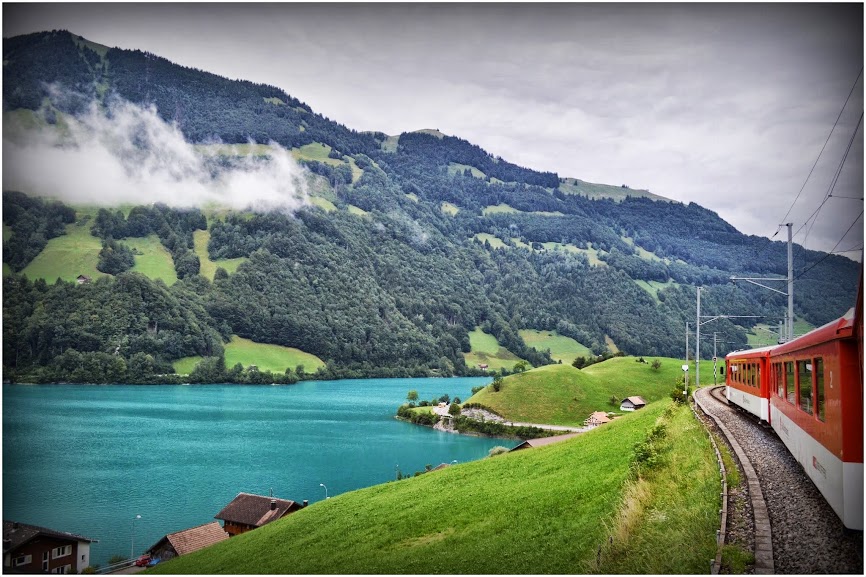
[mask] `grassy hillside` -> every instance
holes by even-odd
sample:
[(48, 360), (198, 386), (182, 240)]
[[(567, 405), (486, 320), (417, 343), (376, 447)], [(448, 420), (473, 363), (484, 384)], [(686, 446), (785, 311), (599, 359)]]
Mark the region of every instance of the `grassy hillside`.
[(480, 328), (477, 328), (469, 334), (471, 349), (470, 353), (463, 353), (467, 366), (476, 366), (487, 363), (489, 370), (498, 370), (504, 367), (511, 370), (516, 362), (522, 359), (500, 345), (495, 337), (482, 331)]
[(207, 246), (210, 239), (210, 230), (197, 230), (193, 232), (194, 240), (194, 250), (200, 261), (200, 274), (210, 280), (214, 280), (214, 275), (217, 267), (222, 267), (230, 274), (235, 272), (240, 264), (248, 260), (244, 257), (228, 259), (219, 259), (215, 261), (211, 260), (208, 253)]
[[(255, 365), (262, 371), (283, 372), (288, 368), (294, 369), (299, 365), (303, 365), (306, 372), (315, 372), (317, 368), (326, 364), (316, 356), (294, 348), (270, 344), (258, 343), (233, 335), (230, 343), (225, 345), (225, 352), (226, 366), (230, 368), (240, 362), (244, 367)], [(180, 358), (172, 364), (178, 374), (189, 374), (202, 359), (202, 356)]]
[[(55, 281), (58, 277), (66, 281), (72, 281), (82, 274), (95, 278), (108, 275), (97, 271), (98, 255), (102, 247), (101, 240), (90, 234), (90, 223), (80, 224), (74, 223), (66, 226), (66, 235), (50, 239), (42, 251), (21, 271), (31, 279), (42, 278), (49, 282)], [(77, 209), (78, 219), (82, 218), (82, 211)]]
[(520, 330), (519, 334), (527, 345), (541, 351), (549, 349), (552, 358), (557, 361), (561, 360), (565, 364), (571, 364), (577, 356), (582, 356), (587, 357), (592, 355), (591, 350), (577, 341), (568, 337), (561, 335), (554, 331)]
[(645, 357), (646, 363), (638, 363), (634, 357), (616, 357), (580, 370), (567, 364), (546, 366), (506, 377), (500, 391), (495, 393), (490, 385), (472, 396), (467, 402), (477, 402), (494, 409), (503, 416), (513, 421), (565, 425), (580, 425), (594, 411), (618, 411), (620, 403), (612, 404), (610, 400), (613, 395), (619, 400), (628, 396), (639, 395), (649, 402), (666, 398), (682, 374), (681, 361), (669, 358), (659, 358), (662, 367), (656, 371), (650, 365), (655, 358)]
[(574, 178), (565, 178), (560, 184), (560, 190), (567, 194), (579, 194), (591, 198), (610, 198), (617, 201), (623, 201), (627, 196), (638, 197), (646, 197), (655, 200), (671, 201), (664, 197), (650, 193), (647, 189), (639, 189), (623, 188), (619, 186), (593, 183)]
[(160, 278), (169, 286), (173, 284), (178, 280), (170, 252), (162, 245), (157, 235), (153, 234), (143, 238), (129, 238), (121, 241), (136, 252), (134, 259), (135, 263), (131, 270), (139, 272), (152, 279)]
[[(665, 414), (670, 402), (661, 402), (583, 435), (553, 446), (511, 453), (332, 497), (259, 529), (156, 566), (147, 573), (259, 574), (264, 573), (319, 574), (463, 574), (702, 573), (715, 552), (719, 486), (718, 471), (707, 436), (686, 407)], [(646, 438), (648, 430), (662, 418), (669, 432), (657, 445), (662, 464), (638, 480), (630, 474), (634, 445)], [(677, 551), (662, 556), (658, 551)], [(639, 502), (631, 499), (639, 491)]]

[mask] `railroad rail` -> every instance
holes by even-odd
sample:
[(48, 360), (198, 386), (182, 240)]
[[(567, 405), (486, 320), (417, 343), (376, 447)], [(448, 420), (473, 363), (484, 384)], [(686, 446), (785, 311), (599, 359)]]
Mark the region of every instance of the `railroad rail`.
[(863, 574), (863, 532), (846, 530), (841, 521), (772, 430), (760, 426), (757, 422), (727, 403), (708, 387), (696, 391), (694, 397), (699, 407), (715, 421), (733, 448), (746, 476), (754, 514), (756, 573), (802, 574), (831, 573)]

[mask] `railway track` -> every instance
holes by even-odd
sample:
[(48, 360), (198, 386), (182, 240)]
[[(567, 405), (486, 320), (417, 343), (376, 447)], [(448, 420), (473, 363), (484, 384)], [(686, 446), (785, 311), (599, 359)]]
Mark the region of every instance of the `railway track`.
[[(695, 395), (707, 412), (716, 417), (741, 448), (760, 485), (754, 488), (763, 495), (772, 535), (772, 568), (776, 574), (813, 574), (818, 573), (863, 574), (863, 532), (844, 529), (841, 521), (772, 430), (763, 427), (747, 415), (729, 405), (724, 397), (724, 387), (709, 387), (696, 391)], [(757, 517), (752, 526), (758, 535), (760, 528)]]

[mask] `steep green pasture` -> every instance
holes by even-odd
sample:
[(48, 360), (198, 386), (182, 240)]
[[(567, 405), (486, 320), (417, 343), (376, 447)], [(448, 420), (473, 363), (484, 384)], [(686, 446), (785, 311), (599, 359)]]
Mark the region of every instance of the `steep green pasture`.
[(488, 233), (477, 233), (472, 237), (483, 243), (486, 241), (490, 244), (491, 248), (501, 248), (506, 246), (504, 242), (500, 239)]
[(592, 183), (573, 178), (566, 178), (564, 183), (560, 183), (559, 189), (566, 194), (579, 194), (591, 198), (610, 198), (616, 201), (623, 201), (627, 196), (638, 197), (646, 197), (654, 200), (671, 201), (664, 197), (650, 193), (649, 191), (642, 189), (623, 188), (620, 186)]
[(309, 201), (314, 205), (328, 212), (336, 211), (336, 207), (333, 202), (324, 198), (317, 196), (310, 196)]
[(162, 245), (157, 235), (153, 234), (143, 238), (130, 238), (120, 241), (128, 246), (135, 252), (141, 253), (134, 256), (135, 263), (131, 270), (139, 272), (152, 279), (161, 279), (169, 286), (173, 284), (178, 280), (170, 252)]
[(635, 280), (636, 284), (650, 294), (659, 303), (658, 295), (659, 291), (665, 288), (676, 284), (671, 278), (668, 281), (664, 283), (657, 281), (653, 281)]
[(551, 356), (554, 360), (560, 360), (564, 363), (571, 364), (577, 356), (582, 356), (587, 357), (592, 355), (591, 350), (574, 339), (559, 334), (555, 331), (540, 331), (539, 330), (520, 330), (519, 334), (527, 345), (541, 351), (549, 348)]
[[(746, 333), (748, 346), (753, 348), (777, 344), (779, 335), (778, 324), (771, 326), (765, 323), (758, 323), (751, 331)], [(800, 336), (812, 330), (816, 327), (807, 321), (795, 315), (794, 330), (795, 337)]]
[(497, 205), (489, 206), (485, 207), (482, 211), (484, 215), (516, 213), (521, 212), (507, 204), (499, 204)]
[(664, 262), (665, 260), (639, 246), (635, 245), (633, 239), (629, 237), (621, 237), (625, 242), (635, 248), (638, 256), (644, 260), (660, 262)]
[[(657, 559), (649, 573), (704, 573), (715, 550), (719, 483), (711, 448), (703, 430), (697, 429), (689, 410), (681, 408), (667, 419), (672, 432), (664, 441), (661, 465), (655, 470), (643, 495), (648, 508), (629, 531), (622, 531), (610, 540), (625, 507), (634, 445), (642, 441), (670, 402), (661, 402), (573, 439), (546, 447), (510, 453), (335, 496), (317, 503), (261, 528), (156, 566), (149, 573), (180, 574), (528, 574), (637, 573), (642, 564), (618, 566), (621, 571), (611, 571), (608, 554), (598, 556), (599, 548), (628, 545), (627, 563), (633, 545), (641, 563), (651, 551)], [(675, 515), (660, 515), (658, 510), (674, 494)], [(710, 466), (697, 466), (683, 456), (705, 457)], [(639, 538), (644, 525), (652, 525), (652, 540)]]
[(369, 212), (362, 209), (356, 206), (350, 204), (347, 207), (349, 213), (358, 216), (365, 216), (369, 215)]
[(498, 370), (504, 367), (510, 370), (521, 359), (500, 345), (495, 337), (482, 331), (480, 328), (477, 328), (469, 334), (471, 349), (470, 353), (464, 353), (465, 363), (470, 367), (482, 364), (488, 364), (488, 370)]
[(459, 211), (459, 207), (449, 202), (441, 202), (440, 205), (440, 210), (444, 213), (452, 216), (456, 215)]
[[(636, 362), (636, 357), (617, 357), (579, 370), (568, 364), (549, 365), (506, 377), (500, 391), (496, 393), (490, 385), (472, 396), (467, 402), (477, 402), (490, 407), (503, 416), (513, 421), (563, 425), (580, 425), (594, 411), (619, 411), (619, 400), (629, 396), (640, 395), (648, 402), (666, 398), (682, 375), (681, 360), (660, 357), (661, 369), (651, 369), (652, 357), (645, 357), (647, 364)], [(611, 404), (611, 396), (617, 397), (617, 404)]]
[[(258, 343), (233, 335), (230, 343), (225, 345), (225, 352), (226, 366), (230, 368), (240, 362), (244, 367), (255, 365), (262, 371), (283, 372), (288, 368), (294, 369), (299, 365), (303, 365), (306, 372), (315, 372), (320, 366), (324, 366), (324, 362), (316, 356), (294, 348), (270, 344)], [(174, 370), (179, 374), (189, 374), (202, 359), (202, 357), (187, 357), (173, 362)]]
[[(66, 235), (50, 239), (45, 248), (21, 271), (31, 279), (42, 278), (49, 282), (53, 282), (58, 278), (68, 281), (73, 281), (81, 274), (95, 278), (108, 275), (97, 271), (98, 255), (102, 247), (101, 240), (90, 234), (90, 223), (84, 224), (74, 223), (66, 226)], [(81, 219), (81, 212), (77, 214)]]
[(215, 272), (217, 267), (222, 267), (230, 274), (235, 272), (240, 264), (248, 260), (246, 257), (241, 257), (229, 259), (218, 259), (215, 261), (210, 259), (207, 247), (210, 237), (210, 230), (197, 230), (193, 232), (194, 240), (194, 250), (200, 261), (200, 274), (210, 280), (214, 279)]
[(405, 196), (414, 202), (417, 203), (419, 202), (419, 198), (416, 194), (412, 193), (406, 193)]
[(485, 173), (475, 167), (463, 164), (452, 162), (448, 164), (448, 174), (463, 173), (467, 169), (469, 169), (473, 177), (483, 179), (486, 177)]

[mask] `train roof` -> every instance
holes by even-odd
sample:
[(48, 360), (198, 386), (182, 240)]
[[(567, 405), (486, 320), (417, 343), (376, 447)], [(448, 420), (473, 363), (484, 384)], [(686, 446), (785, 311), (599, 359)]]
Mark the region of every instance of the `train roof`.
[(851, 308), (841, 317), (777, 347), (773, 352), (774, 355), (787, 353), (838, 339), (851, 338), (854, 333), (854, 327), (855, 309)]
[(766, 346), (749, 349), (746, 349), (729, 353), (726, 357), (726, 359), (735, 358), (750, 358), (758, 356), (764, 356), (771, 351), (777, 348), (780, 345), (770, 345)]

